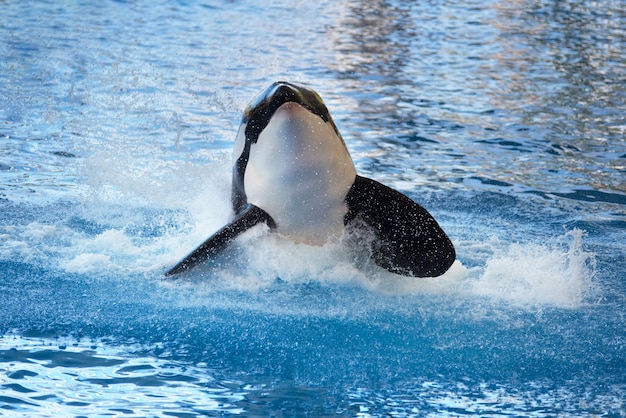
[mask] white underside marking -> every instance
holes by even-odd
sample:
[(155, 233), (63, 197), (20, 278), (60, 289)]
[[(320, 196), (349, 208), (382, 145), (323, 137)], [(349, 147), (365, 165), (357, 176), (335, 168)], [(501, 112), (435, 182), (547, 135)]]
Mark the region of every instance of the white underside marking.
[(356, 177), (354, 165), (342, 139), (336, 134), (332, 126), (298, 104), (290, 102), (280, 107), (260, 135), (256, 144), (251, 145), (250, 156), (244, 179), (244, 183), (248, 201), (266, 211), (276, 222), (278, 232), (290, 236), (294, 241), (320, 245), (343, 233), (343, 219), (347, 210), (345, 198)]

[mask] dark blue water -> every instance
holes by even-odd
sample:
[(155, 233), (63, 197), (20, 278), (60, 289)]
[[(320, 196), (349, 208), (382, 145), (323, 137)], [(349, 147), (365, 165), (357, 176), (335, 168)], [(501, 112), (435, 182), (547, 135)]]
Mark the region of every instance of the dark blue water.
[[(0, 415), (15, 416), (460, 416), (625, 416), (626, 388), (626, 17), (624, 1), (495, 1), (433, 2), (272, 2), (263, 6), (250, 2), (1, 2), (0, 10)], [(459, 260), (444, 277), (408, 280), (359, 261), (338, 244), (310, 248), (255, 230), (240, 239), (229, 254), (180, 281), (164, 281), (162, 273), (228, 219), (232, 146), (242, 110), (256, 92), (278, 78), (307, 84), (323, 96), (361, 173), (402, 191), (430, 210), (454, 241)]]

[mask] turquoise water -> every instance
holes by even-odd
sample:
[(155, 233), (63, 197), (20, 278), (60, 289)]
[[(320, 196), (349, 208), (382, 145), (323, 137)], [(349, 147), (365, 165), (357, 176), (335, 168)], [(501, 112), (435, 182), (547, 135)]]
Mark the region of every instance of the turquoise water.
[[(0, 2), (0, 416), (422, 416), (626, 416), (626, 122), (626, 18), (624, 1), (495, 1), (432, 2), (241, 2), (30, 2)], [(243, 108), (257, 92), (278, 78), (306, 84), (320, 92), (344, 137), (359, 172), (406, 193), (434, 214), (456, 245), (458, 260), (447, 274), (437, 279), (407, 279), (358, 262), (340, 245), (304, 246), (255, 230), (240, 239), (229, 254), (180, 281), (164, 281), (163, 273), (228, 219), (232, 146)]]

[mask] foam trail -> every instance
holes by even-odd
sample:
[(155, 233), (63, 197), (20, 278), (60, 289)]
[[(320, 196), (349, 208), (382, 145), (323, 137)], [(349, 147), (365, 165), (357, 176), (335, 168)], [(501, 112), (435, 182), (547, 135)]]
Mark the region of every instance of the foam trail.
[[(71, 273), (116, 275), (141, 274), (158, 276), (225, 223), (231, 214), (228, 176), (231, 158), (225, 153), (204, 154), (202, 150), (187, 161), (165, 162), (155, 156), (129, 176), (127, 172), (131, 164), (124, 149), (104, 149), (87, 157), (83, 173), (87, 190), (77, 215), (81, 222), (96, 225), (97, 228), (78, 226), (66, 221), (38, 222), (4, 227), (0, 232), (0, 252), (4, 258), (52, 264)], [(339, 242), (318, 246), (297, 244), (276, 234), (269, 234), (266, 228), (256, 227), (237, 239), (225, 262), (207, 266), (191, 276), (206, 277), (209, 289), (234, 289), (240, 291), (257, 292), (272, 286), (278, 278), (291, 285), (313, 282), (326, 286), (354, 286), (387, 295), (440, 294), (462, 297), (485, 297), (510, 304), (573, 307), (580, 306), (593, 291), (592, 279), (595, 273), (595, 257), (583, 248), (584, 231), (574, 230), (566, 233), (551, 244), (511, 243), (495, 238), (486, 242), (455, 242), (459, 258), (448, 272), (441, 277), (416, 279), (394, 275), (355, 254)]]
[(595, 274), (595, 254), (583, 250), (583, 231), (575, 229), (559, 237), (553, 245), (530, 243), (508, 243), (495, 239), (487, 243), (465, 243), (457, 246), (461, 255), (477, 251), (482, 255), (482, 262), (476, 267), (468, 268), (458, 259), (445, 275), (434, 278), (412, 278), (395, 275), (373, 265), (357, 266), (351, 253), (340, 244), (328, 244), (322, 247), (315, 247), (298, 244), (274, 235), (264, 236), (261, 230), (251, 234), (248, 243), (243, 243), (246, 265), (229, 272), (228, 286), (255, 291), (270, 286), (275, 278), (294, 284), (310, 281), (315, 281), (328, 285), (348, 285), (361, 287), (385, 294), (446, 294), (459, 297), (477, 296), (520, 306), (551, 306), (574, 308), (581, 305), (594, 291), (592, 280)]
[[(392, 274), (371, 263), (357, 262), (353, 253), (340, 242), (317, 246), (298, 244), (276, 234), (272, 234), (264, 227), (257, 227), (247, 232), (238, 239), (224, 262), (206, 265), (190, 275), (206, 290), (233, 290), (249, 292), (260, 292), (273, 286), (278, 278), (289, 286), (313, 282), (327, 287), (342, 286), (357, 287), (387, 295), (440, 294), (463, 298), (476, 296), (520, 306), (549, 306), (577, 308), (594, 294), (595, 255), (584, 250), (584, 232), (577, 229), (568, 232), (550, 244), (524, 243), (509, 243), (495, 238), (486, 242), (456, 242), (459, 258), (445, 275), (435, 278), (415, 279)], [(97, 212), (85, 211), (86, 221), (104, 225), (99, 233), (93, 233), (62, 222), (51, 224), (39, 222), (3, 227), (0, 233), (2, 258), (54, 265), (70, 273), (124, 276), (140, 273), (152, 277), (161, 275), (165, 269), (227, 219), (224, 215), (208, 215), (212, 210), (199, 203), (196, 210), (159, 213), (156, 219), (127, 220), (137, 208), (125, 206), (121, 215), (117, 205), (108, 206), (99, 204)], [(162, 233), (144, 236), (137, 226), (143, 220), (162, 226)], [(463, 261), (472, 259), (473, 267), (467, 267)], [(124, 219), (119, 225), (115, 221), (117, 217)]]
[(154, 276), (177, 261), (226, 221), (231, 211), (229, 200), (229, 181), (230, 153), (200, 150), (188, 155), (189, 161), (164, 161), (155, 150), (152, 159), (144, 159), (140, 166), (132, 158), (132, 153), (123, 147), (113, 148), (104, 147), (86, 156), (82, 169), (83, 184), (76, 202), (46, 206), (38, 210), (41, 214), (35, 222), (26, 222), (16, 219), (15, 224), (0, 227), (0, 255), (5, 259), (50, 266), (73, 273), (123, 276), (127, 274), (143, 273)]
[(583, 303), (585, 296), (592, 291), (592, 279), (595, 273), (595, 254), (583, 251), (583, 231), (575, 229), (558, 238), (561, 242), (569, 240), (569, 244), (564, 248), (562, 244), (554, 247), (532, 243), (507, 245), (494, 248), (493, 254), (486, 262), (484, 269), (477, 278), (473, 280), (471, 288), (475, 294), (488, 296), (505, 300), (514, 304), (549, 305), (564, 307), (575, 307)]

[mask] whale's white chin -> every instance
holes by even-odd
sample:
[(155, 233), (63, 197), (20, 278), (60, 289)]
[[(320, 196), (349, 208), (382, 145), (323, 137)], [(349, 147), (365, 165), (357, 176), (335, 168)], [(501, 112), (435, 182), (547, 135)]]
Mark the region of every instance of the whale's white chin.
[(347, 210), (345, 198), (356, 177), (355, 168), (344, 144), (331, 125), (299, 104), (288, 102), (278, 108), (256, 142), (252, 146), (244, 180), (248, 202), (262, 208), (274, 219), (278, 232), (297, 242), (320, 245), (343, 232), (344, 217)]

